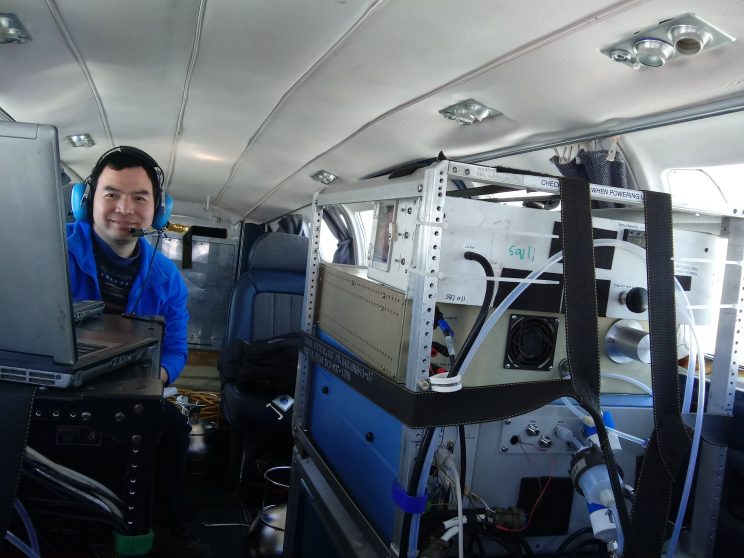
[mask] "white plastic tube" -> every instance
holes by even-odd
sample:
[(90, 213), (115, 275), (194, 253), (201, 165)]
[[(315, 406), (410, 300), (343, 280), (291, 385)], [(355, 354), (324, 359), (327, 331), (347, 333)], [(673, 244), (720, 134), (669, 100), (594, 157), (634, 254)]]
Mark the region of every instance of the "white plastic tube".
[(638, 380), (634, 378), (619, 374), (611, 373), (601, 373), (601, 377), (610, 379), (614, 379), (626, 382), (635, 386), (639, 388), (649, 395), (653, 394), (651, 387)]
[[(686, 294), (679, 283), (675, 279), (675, 292), (679, 297), (677, 306), (690, 325), (693, 339), (696, 346), (697, 358), (699, 362), (698, 403), (695, 416), (695, 423), (689, 461), (682, 494), (671, 538), (668, 545), (666, 557), (670, 558), (674, 556), (689, 498), (693, 476), (695, 471), (703, 423), (706, 385), (705, 386), (704, 360), (696, 332), (693, 312), (689, 309), (690, 304)], [(645, 250), (639, 247), (623, 241), (607, 239), (594, 241), (594, 246), (615, 246), (625, 248), (645, 259)], [(694, 365), (691, 374), (689, 366), (686, 380), (685, 393), (692, 392), (692, 385), (694, 381)]]
[(483, 342), (494, 326), (507, 309), (511, 306), (514, 301), (529, 285), (529, 281), (536, 279), (550, 267), (559, 261), (562, 257), (562, 250), (553, 255), (545, 262), (541, 268), (533, 271), (525, 278), (524, 282), (518, 284), (506, 297), (498, 306), (485, 322), (464, 360), (459, 372), (461, 376), (464, 376), (474, 356)]
[[(700, 376), (698, 391), (698, 407), (696, 411), (694, 433), (692, 443), (691, 453), (679, 509), (668, 551), (667, 556), (673, 556), (690, 493), (692, 478), (695, 470), (702, 426), (705, 391), (704, 360), (700, 359), (700, 350), (698, 345), (698, 360), (700, 360)], [(527, 282), (521, 283), (507, 296), (486, 321), (481, 331), (475, 340), (460, 370), (460, 374), (464, 376), (475, 354), (494, 326), (506, 310), (513, 302), (529, 285), (528, 281), (535, 279), (562, 258), (562, 250), (549, 258), (541, 268), (530, 273), (527, 278)], [(605, 246), (616, 247), (630, 251), (645, 260), (646, 251), (640, 247), (624, 241), (612, 239), (598, 239), (593, 242), (595, 247)], [(684, 301), (680, 308), (694, 332), (694, 318), (686, 294), (677, 281), (675, 281), (675, 290), (680, 296), (678, 300)], [(692, 391), (693, 376), (688, 370), (685, 389), (685, 394)], [(693, 333), (694, 338), (698, 337)]]
[(448, 468), (450, 474), (452, 478), (456, 494), (457, 502), (458, 522), (457, 520), (458, 536), (458, 554), (459, 558), (464, 558), (464, 533), (463, 526), (464, 522), (463, 509), (463, 497), (460, 485), (459, 475), (457, 469), (450, 464)]

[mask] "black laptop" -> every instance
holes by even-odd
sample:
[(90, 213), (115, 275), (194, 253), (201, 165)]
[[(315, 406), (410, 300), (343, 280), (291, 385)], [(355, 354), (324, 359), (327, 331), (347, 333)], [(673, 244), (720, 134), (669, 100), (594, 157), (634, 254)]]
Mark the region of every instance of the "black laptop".
[(154, 338), (133, 336), (122, 332), (92, 331), (75, 327), (75, 316), (69, 283), (64, 208), (60, 183), (61, 171), (57, 133), (53, 126), (0, 121), (0, 304), (0, 380), (20, 382), (63, 388), (80, 386), (88, 380), (150, 356), (159, 341)]

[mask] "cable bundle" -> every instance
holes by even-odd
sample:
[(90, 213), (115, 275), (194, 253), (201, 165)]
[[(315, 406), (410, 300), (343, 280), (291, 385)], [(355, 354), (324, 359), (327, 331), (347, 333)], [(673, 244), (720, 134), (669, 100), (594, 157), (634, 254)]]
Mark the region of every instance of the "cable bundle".
[[(32, 515), (44, 515), (106, 525), (115, 531), (127, 535), (131, 532), (122, 512), (124, 503), (113, 491), (92, 478), (52, 461), (27, 445), (21, 472), (24, 477), (49, 493), (44, 497), (29, 497), (25, 499), (31, 509)], [(20, 544), (8, 537), (8, 539), (28, 557), (39, 557), (38, 541), (29, 517), (22, 505), (17, 501), (20, 510), (16, 508), (28, 532), (31, 545)]]

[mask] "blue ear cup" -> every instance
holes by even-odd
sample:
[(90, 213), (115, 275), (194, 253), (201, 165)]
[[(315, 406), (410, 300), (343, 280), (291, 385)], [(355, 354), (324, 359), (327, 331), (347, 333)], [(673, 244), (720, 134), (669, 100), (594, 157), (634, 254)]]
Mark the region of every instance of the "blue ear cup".
[(156, 208), (152, 224), (152, 228), (159, 230), (163, 230), (166, 226), (171, 215), (173, 204), (173, 200), (169, 193), (163, 192), (160, 205)]
[(71, 205), (72, 213), (76, 221), (80, 221), (85, 222), (89, 221), (88, 200), (90, 189), (88, 184), (84, 183), (77, 183), (73, 185), (71, 193)]

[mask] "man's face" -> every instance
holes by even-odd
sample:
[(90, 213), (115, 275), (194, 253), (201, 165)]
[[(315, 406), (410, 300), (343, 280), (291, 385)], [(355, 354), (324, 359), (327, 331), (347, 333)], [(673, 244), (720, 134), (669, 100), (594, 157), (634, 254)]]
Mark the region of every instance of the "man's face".
[(154, 202), (153, 185), (146, 171), (141, 167), (126, 168), (121, 170), (115, 170), (107, 166), (99, 176), (93, 201), (93, 226), (98, 235), (111, 246), (133, 243), (137, 240), (130, 233), (129, 228), (144, 228), (151, 226), (154, 216)]

